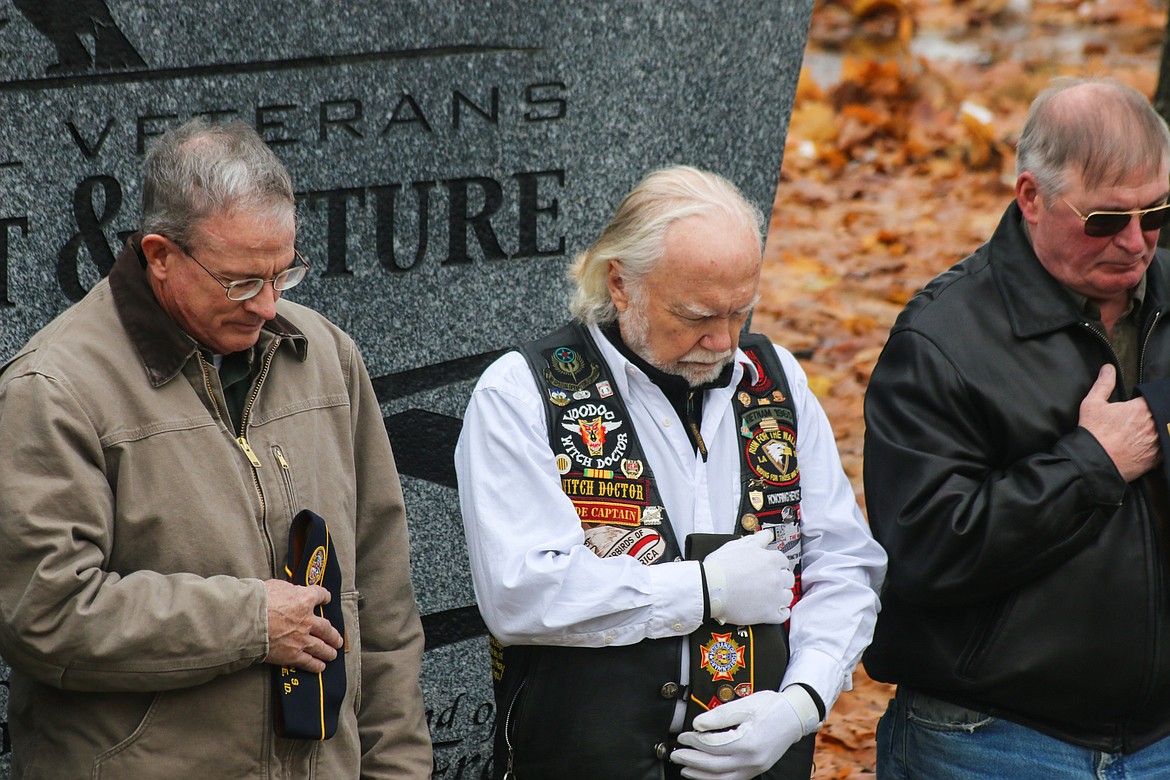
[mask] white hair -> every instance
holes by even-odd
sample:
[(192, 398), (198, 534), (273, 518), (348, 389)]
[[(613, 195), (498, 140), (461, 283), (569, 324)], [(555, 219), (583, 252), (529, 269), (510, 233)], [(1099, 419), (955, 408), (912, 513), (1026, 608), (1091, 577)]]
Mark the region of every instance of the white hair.
[(576, 288), (570, 306), (571, 313), (585, 325), (603, 325), (615, 320), (618, 314), (609, 293), (608, 274), (611, 259), (620, 265), (622, 277), (633, 289), (639, 287), (641, 281), (663, 257), (665, 234), (674, 222), (693, 216), (721, 212), (753, 233), (762, 252), (763, 238), (763, 216), (759, 209), (752, 205), (734, 185), (719, 175), (688, 166), (673, 166), (651, 172), (621, 201), (613, 217), (594, 244), (577, 256), (568, 273)]

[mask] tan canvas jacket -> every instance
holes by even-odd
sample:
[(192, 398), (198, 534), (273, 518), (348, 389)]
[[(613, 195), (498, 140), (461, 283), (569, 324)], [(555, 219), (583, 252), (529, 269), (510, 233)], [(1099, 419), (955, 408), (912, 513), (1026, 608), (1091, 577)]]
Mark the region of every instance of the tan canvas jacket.
[[(428, 778), (433, 764), (418, 679), (424, 639), (409, 576), (409, 546), (399, 479), (373, 388), (353, 341), (317, 313), (284, 299), (260, 339), (259, 354), (268, 364), (244, 410), (245, 445), (230, 428), (217, 372), (155, 302), (133, 239), (106, 280), (35, 336), (0, 374), (0, 652), (13, 665), (9, 713), (17, 778)], [(325, 742), (287, 741), (273, 734), (264, 581), (284, 568), (290, 519), (304, 507), (327, 519), (342, 571), (348, 687), (336, 736)]]

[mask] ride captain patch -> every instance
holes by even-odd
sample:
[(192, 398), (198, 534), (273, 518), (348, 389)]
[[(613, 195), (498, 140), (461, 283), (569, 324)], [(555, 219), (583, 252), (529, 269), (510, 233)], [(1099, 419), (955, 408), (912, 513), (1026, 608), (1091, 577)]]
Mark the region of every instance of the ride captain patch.
[[(291, 667), (272, 665), (272, 673), (275, 704), (273, 712), (275, 732), (286, 739), (325, 740), (333, 736), (337, 727), (340, 708), (346, 692), (345, 654), (343, 650), (318, 674)], [(292, 521), (289, 536), (289, 547), (285, 573), (291, 583), (302, 586), (319, 585), (329, 590), (332, 597), (330, 603), (316, 606), (316, 614), (327, 619), (342, 636), (346, 636), (341, 604), (341, 571), (335, 555), (326, 521), (309, 510), (302, 510)]]

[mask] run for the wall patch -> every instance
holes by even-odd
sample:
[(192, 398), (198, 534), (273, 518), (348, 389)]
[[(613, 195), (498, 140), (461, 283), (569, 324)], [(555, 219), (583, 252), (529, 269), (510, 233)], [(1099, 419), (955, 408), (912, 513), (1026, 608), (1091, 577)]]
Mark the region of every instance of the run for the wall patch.
[(755, 474), (769, 484), (783, 486), (795, 482), (799, 475), (796, 454), (796, 435), (790, 428), (780, 427), (775, 430), (762, 430), (754, 435), (745, 448), (748, 465)]

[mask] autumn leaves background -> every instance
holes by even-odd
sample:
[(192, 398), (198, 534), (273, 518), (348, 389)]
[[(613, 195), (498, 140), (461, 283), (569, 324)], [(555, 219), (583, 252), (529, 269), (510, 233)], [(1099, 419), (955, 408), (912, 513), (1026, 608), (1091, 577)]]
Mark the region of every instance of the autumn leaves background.
[[(1153, 97), (1167, 22), (1167, 0), (816, 0), (765, 252), (762, 296), (752, 326), (797, 353), (833, 425), (845, 468), (864, 509), (861, 469), (864, 389), (891, 325), (905, 302), (931, 278), (971, 252), (990, 235), (1014, 192), (1014, 147), (1032, 97), (1056, 75), (1110, 75)], [(815, 779), (873, 778), (873, 730), (893, 689), (870, 680), (859, 669), (854, 691), (843, 694), (819, 737)]]

